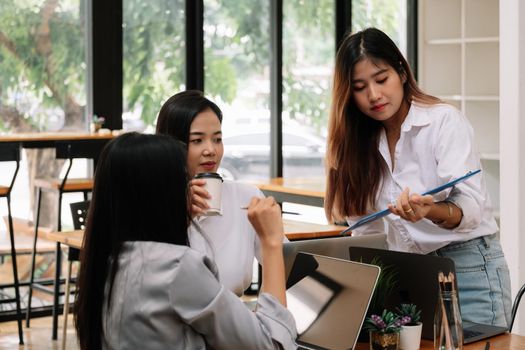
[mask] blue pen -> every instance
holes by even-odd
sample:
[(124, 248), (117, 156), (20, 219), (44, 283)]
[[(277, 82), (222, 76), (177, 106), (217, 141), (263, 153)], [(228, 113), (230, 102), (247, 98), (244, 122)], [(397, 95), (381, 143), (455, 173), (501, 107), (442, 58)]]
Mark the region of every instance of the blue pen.
[[(356, 228), (373, 221), (380, 218), (384, 217), (391, 213), (389, 209), (385, 209), (365, 216), (348, 228), (342, 231), (339, 235), (346, 235), (346, 233)], [(421, 195), (431, 195), (440, 192), (445, 189), (452, 187), (458, 183), (462, 182), (474, 175), (480, 173), (482, 169), (479, 169), (474, 171), (470, 171), (465, 175), (449, 182), (443, 185), (439, 186), (424, 193)]]

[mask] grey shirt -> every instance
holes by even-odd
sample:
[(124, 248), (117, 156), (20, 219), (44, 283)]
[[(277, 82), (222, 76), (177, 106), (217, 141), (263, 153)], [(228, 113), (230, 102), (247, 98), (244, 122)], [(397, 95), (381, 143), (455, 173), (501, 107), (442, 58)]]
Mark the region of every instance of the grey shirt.
[(124, 244), (119, 259), (119, 267), (114, 282), (110, 309), (103, 308), (104, 336), (103, 349), (260, 349), (295, 349), (296, 329), (294, 319), (290, 312), (269, 294), (263, 293), (259, 295), (256, 312), (251, 311), (240, 301), (238, 297), (218, 282), (216, 265), (206, 257), (189, 247), (153, 242), (129, 242)]

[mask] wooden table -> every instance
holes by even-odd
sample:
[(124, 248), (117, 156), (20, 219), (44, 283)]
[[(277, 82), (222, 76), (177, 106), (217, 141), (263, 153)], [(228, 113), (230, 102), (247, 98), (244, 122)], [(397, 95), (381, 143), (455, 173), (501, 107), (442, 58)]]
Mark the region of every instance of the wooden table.
[(338, 237), (341, 231), (347, 228), (346, 226), (332, 225), (325, 225), (309, 223), (298, 221), (283, 219), (284, 231), (286, 236), (290, 241), (297, 240), (314, 239), (321, 238), (334, 237)]
[[(464, 350), (484, 350), (488, 340), (490, 343), (490, 350), (525, 350), (525, 337), (520, 335), (507, 333), (476, 342), (465, 345), (463, 347)], [(430, 340), (422, 340), (420, 350), (434, 350), (433, 342)], [(358, 350), (369, 350), (369, 343), (358, 343), (355, 349)]]
[(73, 248), (80, 249), (82, 248), (82, 243), (84, 236), (84, 230), (77, 230), (73, 231), (50, 232), (45, 234), (45, 239), (51, 240), (56, 242), (61, 243)]
[[(284, 220), (284, 226), (285, 234), (289, 240), (312, 239), (338, 236), (341, 231), (345, 228), (344, 226), (328, 225), (312, 224), (290, 220)], [(52, 232), (43, 234), (46, 239), (61, 243), (73, 248), (81, 249), (84, 235), (84, 230), (76, 230), (74, 231)]]
[(317, 178), (272, 178), (265, 182), (261, 182), (253, 183), (267, 196), (273, 196), (279, 203), (286, 202), (295, 203), (319, 207), (323, 207), (324, 203), (326, 178), (315, 177)]

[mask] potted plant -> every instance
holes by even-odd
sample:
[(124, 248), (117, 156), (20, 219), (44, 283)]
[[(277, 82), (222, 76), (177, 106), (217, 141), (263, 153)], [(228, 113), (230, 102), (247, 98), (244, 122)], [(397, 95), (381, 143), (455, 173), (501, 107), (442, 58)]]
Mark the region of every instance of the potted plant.
[(96, 133), (101, 129), (105, 121), (105, 118), (103, 117), (99, 117), (96, 115), (94, 115), (90, 126), (91, 132)]
[(399, 323), (401, 324), (400, 341), (400, 349), (405, 350), (415, 350), (419, 349), (420, 345), (422, 328), (422, 323), (420, 322), (421, 310), (418, 310), (416, 304), (402, 304), (396, 308), (397, 314), (399, 318)]
[[(367, 313), (367, 318), (374, 314), (381, 314), (386, 307), (387, 301), (390, 295), (394, 294), (397, 287), (397, 283), (398, 269), (393, 265), (388, 265), (383, 263), (380, 258), (376, 256), (371, 260), (370, 264), (375, 265), (380, 267), (381, 271), (373, 294), (370, 303)], [(369, 332), (363, 327), (360, 333), (358, 340), (360, 342), (369, 342)]]
[(363, 328), (369, 332), (370, 346), (370, 350), (397, 350), (399, 341), (399, 333), (401, 329), (400, 319), (398, 315), (391, 311), (384, 309), (381, 316), (376, 315), (374, 314), (366, 318)]

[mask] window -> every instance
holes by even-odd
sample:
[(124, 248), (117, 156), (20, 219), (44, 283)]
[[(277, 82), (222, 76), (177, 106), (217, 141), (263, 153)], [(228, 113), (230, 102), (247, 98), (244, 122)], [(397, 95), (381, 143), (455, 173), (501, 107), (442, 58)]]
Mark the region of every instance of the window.
[[(269, 80), (270, 61), (269, 12), (269, 2), (254, 0), (234, 0), (228, 1), (206, 0), (204, 4), (204, 31), (205, 93), (223, 110), (223, 136), (225, 151), (220, 171), (227, 177), (238, 179), (257, 178), (268, 178), (269, 174), (270, 143)], [(257, 154), (257, 159), (245, 164), (235, 155), (246, 151), (250, 144), (254, 147), (250, 149)], [(258, 139), (242, 141), (243, 135), (249, 135)], [(254, 137), (253, 129), (258, 130)]]
[(352, 31), (355, 32), (370, 27), (376, 27), (380, 29), (390, 36), (390, 38), (394, 41), (406, 58), (407, 56), (407, 0), (352, 0)]
[(153, 132), (156, 118), (162, 104), (172, 95), (185, 89), (185, 23), (184, 0), (174, 0), (170, 1), (160, 0), (147, 1), (133, 0), (123, 0), (123, 7), (123, 101), (123, 128), (127, 130), (135, 130)]
[[(285, 0), (283, 10), (283, 162), (283, 177), (324, 177), (323, 159), (325, 150), (324, 146), (328, 121), (332, 75), (333, 71), (335, 52), (335, 4), (333, 0), (307, 1)], [(292, 132), (303, 136), (302, 144), (305, 152), (300, 151), (292, 152), (289, 146)], [(312, 148), (310, 140), (316, 140), (318, 146)]]
[[(0, 133), (40, 131), (87, 130), (87, 123), (84, 111), (86, 104), (86, 74), (87, 70), (85, 56), (84, 0), (60, 0), (55, 2), (37, 1), (2, 1), (0, 15), (0, 26), (3, 34), (0, 38)], [(28, 169), (38, 169), (40, 176), (58, 176), (62, 167), (62, 162), (54, 161), (54, 150), (25, 150), (12, 195), (12, 208), (14, 217), (32, 219)], [(0, 163), (0, 183), (6, 184), (10, 181), (14, 167), (6, 163)], [(85, 163), (73, 169), (72, 177), (76, 173), (80, 178), (87, 171)], [(3, 203), (0, 207), (0, 217), (7, 215), (6, 207)], [(53, 211), (54, 205), (43, 204), (46, 210)], [(0, 221), (1, 232), (5, 230), (4, 221)], [(49, 221), (43, 220), (42, 226), (50, 225)]]

